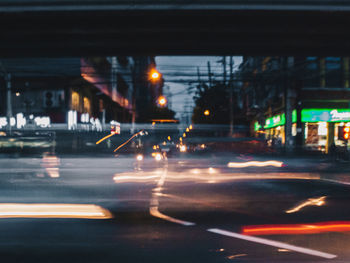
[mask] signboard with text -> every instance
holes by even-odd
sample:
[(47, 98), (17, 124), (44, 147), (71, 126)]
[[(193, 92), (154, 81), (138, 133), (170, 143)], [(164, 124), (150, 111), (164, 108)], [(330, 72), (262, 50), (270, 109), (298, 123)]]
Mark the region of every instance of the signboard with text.
[[(302, 109), (301, 116), (302, 122), (350, 122), (350, 109)], [(266, 119), (264, 127), (266, 129), (284, 125), (285, 123), (285, 115), (284, 113), (276, 115)], [(296, 110), (293, 110), (292, 115), (292, 123), (296, 123), (297, 119), (297, 115)], [(262, 127), (256, 121), (254, 124), (254, 130), (257, 131)]]
[(302, 122), (346, 122), (350, 121), (350, 109), (303, 109), (302, 112)]

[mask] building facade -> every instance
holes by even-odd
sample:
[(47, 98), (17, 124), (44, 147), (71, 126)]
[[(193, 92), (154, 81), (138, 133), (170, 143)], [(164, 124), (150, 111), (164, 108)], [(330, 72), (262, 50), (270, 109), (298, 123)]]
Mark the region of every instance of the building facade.
[(327, 152), (332, 144), (340, 146), (344, 146), (344, 141), (338, 139), (338, 128), (350, 124), (349, 58), (339, 57), (244, 57), (243, 62), (240, 67), (239, 74), (243, 82), (240, 94), (244, 107), (246, 115), (251, 124), (251, 135), (267, 138), (270, 145), (281, 146), (288, 144), (293, 147), (300, 147)]
[[(148, 79), (149, 70), (155, 67), (154, 57), (91, 57), (87, 58), (50, 58), (28, 59), (4, 59), (0, 61), (2, 69), (3, 77), (0, 81), (2, 86), (1, 97), (0, 117), (5, 118), (9, 113), (7, 94), (7, 87), (10, 86), (11, 100), (11, 115), (15, 120), (18, 113), (29, 122), (45, 117), (50, 119), (50, 123), (66, 123), (73, 128), (79, 123), (92, 123), (96, 121), (101, 124), (116, 121), (125, 123), (134, 121), (145, 112), (142, 106), (155, 101), (155, 97), (162, 92), (162, 81), (152, 84)], [(141, 106), (136, 106), (138, 102)]]

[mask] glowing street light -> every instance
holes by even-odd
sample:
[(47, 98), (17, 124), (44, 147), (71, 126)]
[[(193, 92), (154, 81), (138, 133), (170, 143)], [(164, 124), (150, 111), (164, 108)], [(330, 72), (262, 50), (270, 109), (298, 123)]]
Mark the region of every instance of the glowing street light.
[(154, 72), (153, 74), (152, 72), (152, 78), (154, 79), (158, 79), (159, 77), (159, 73), (158, 72)]
[(150, 76), (151, 80), (156, 81), (160, 79), (160, 74), (156, 69), (152, 69), (150, 73)]
[(210, 115), (210, 111), (209, 110), (205, 110), (204, 113), (205, 116), (209, 116)]
[(167, 104), (167, 100), (164, 96), (160, 96), (158, 99), (158, 104), (162, 107), (163, 107)]

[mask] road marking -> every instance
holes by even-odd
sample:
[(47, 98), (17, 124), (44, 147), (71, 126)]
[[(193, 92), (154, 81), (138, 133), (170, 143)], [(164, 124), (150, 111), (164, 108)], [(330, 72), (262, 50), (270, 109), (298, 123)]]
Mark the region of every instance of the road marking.
[(195, 225), (195, 223), (182, 220), (174, 218), (164, 214), (159, 211), (159, 196), (162, 196), (161, 192), (164, 185), (167, 174), (168, 164), (167, 166), (167, 162), (163, 170), (161, 177), (160, 177), (156, 187), (152, 191), (152, 195), (150, 203), (149, 213), (153, 216), (167, 221), (179, 224), (186, 226), (191, 226)]
[(245, 240), (253, 242), (271, 246), (290, 250), (305, 254), (316, 256), (329, 259), (332, 259), (337, 257), (337, 255), (327, 253), (311, 249), (296, 246), (281, 242), (266, 239), (257, 237), (249, 236), (244, 235), (228, 231), (215, 228), (210, 228), (212, 229), (207, 229), (207, 231), (218, 234), (231, 237)]

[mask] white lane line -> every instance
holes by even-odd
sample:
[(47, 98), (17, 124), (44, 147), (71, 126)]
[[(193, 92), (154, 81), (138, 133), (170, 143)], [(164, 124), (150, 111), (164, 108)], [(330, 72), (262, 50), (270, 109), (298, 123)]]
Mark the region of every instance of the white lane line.
[(211, 228), (213, 229), (207, 229), (207, 231), (218, 234), (231, 237), (245, 240), (253, 242), (271, 246), (279, 248), (282, 248), (294, 251), (301, 253), (320, 257), (330, 259), (336, 258), (338, 256), (336, 255), (327, 253), (311, 249), (296, 246), (281, 242), (277, 241), (270, 240), (262, 238), (244, 235), (228, 231), (215, 228)]
[(195, 223), (182, 220), (174, 218), (164, 214), (159, 211), (159, 195), (161, 195), (161, 192), (164, 185), (167, 174), (167, 172), (168, 166), (166, 162), (165, 168), (164, 166), (163, 172), (157, 184), (157, 187), (153, 189), (151, 198), (149, 211), (150, 215), (154, 216), (154, 217), (162, 219), (171, 222), (179, 224), (186, 226), (191, 226), (195, 225)]

